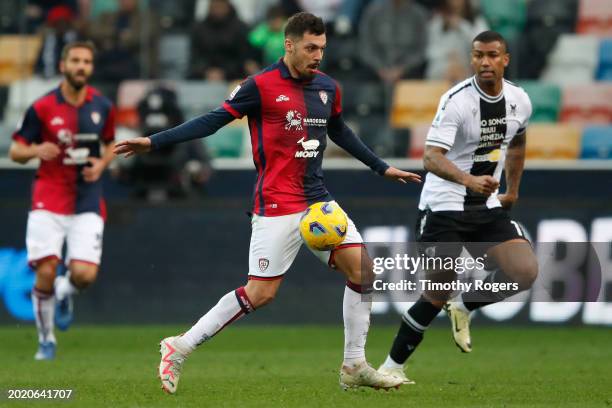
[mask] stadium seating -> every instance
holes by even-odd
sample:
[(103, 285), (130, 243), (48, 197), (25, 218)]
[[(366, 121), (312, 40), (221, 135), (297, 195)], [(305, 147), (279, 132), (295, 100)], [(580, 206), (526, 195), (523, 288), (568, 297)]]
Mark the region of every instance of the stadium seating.
[(527, 93), (531, 99), (533, 110), (530, 122), (554, 122), (558, 121), (561, 101), (561, 91), (559, 87), (553, 84), (536, 81), (524, 81), (519, 84)]
[(10, 126), (6, 123), (0, 122), (0, 157), (6, 157), (10, 146), (12, 142), (12, 135), (15, 129), (15, 126)]
[(566, 122), (571, 122), (601, 124), (606, 124), (612, 122), (612, 83), (603, 83), (595, 83), (570, 86), (563, 89), (561, 117), (561, 121)]
[(568, 34), (564, 34), (559, 37), (557, 44), (549, 55), (547, 65), (541, 77), (542, 80), (562, 85), (591, 83), (594, 79), (598, 61), (599, 45), (598, 37), (593, 36)]
[(517, 65), (517, 78), (538, 78), (546, 64), (547, 56), (554, 47), (560, 34), (573, 32), (576, 24), (577, 6), (577, 0), (556, 0), (554, 1), (529, 1), (527, 12), (527, 23), (524, 30), (520, 36), (520, 40), (514, 44), (510, 44), (512, 57), (511, 61)]
[(411, 127), (411, 132), (409, 145), (409, 149), (407, 153), (407, 156), (412, 159), (419, 159), (423, 157), (425, 147), (425, 143), (428, 132), (431, 126), (430, 124), (422, 124)]
[(59, 85), (60, 78), (50, 79), (31, 78), (31, 79), (13, 81), (9, 88), (7, 105), (5, 111), (4, 120), (7, 126), (14, 127), (19, 122), (27, 108), (37, 99)]
[(525, 26), (527, 15), (527, 8), (525, 0), (506, 0), (502, 1), (496, 0), (480, 0), (481, 8), (486, 19), (489, 23), (492, 29), (501, 33), (507, 40), (511, 41), (515, 39)]
[(188, 72), (190, 53), (190, 39), (188, 35), (184, 34), (166, 34), (161, 37), (159, 45), (159, 63), (160, 74), (162, 78), (175, 79), (181, 79), (186, 77)]
[(578, 158), (580, 150), (580, 129), (577, 125), (567, 124), (540, 124), (542, 123), (529, 126), (527, 137), (526, 155), (527, 159), (574, 159)]
[(597, 79), (603, 81), (612, 81), (612, 37), (607, 39), (603, 39), (600, 44), (599, 55), (599, 63), (597, 71)]
[(385, 98), (383, 85), (379, 82), (344, 81), (342, 83), (342, 97), (343, 111), (348, 115), (368, 116), (374, 113), (381, 113), (385, 111)]
[(179, 104), (184, 114), (187, 119), (201, 115), (220, 106), (222, 102), (226, 99), (229, 94), (228, 89), (228, 84), (224, 82), (188, 81), (176, 81), (176, 88)]
[(450, 85), (447, 81), (402, 81), (397, 84), (394, 91), (392, 106), (391, 123), (394, 128), (408, 128), (414, 125), (425, 123), (431, 123), (434, 118), (439, 102), (440, 97), (449, 89)]
[(31, 77), (33, 70), (42, 42), (40, 37), (32, 35), (2, 35), (0, 38), (0, 84), (4, 85), (9, 84), (16, 80), (23, 79)]
[(612, 159), (612, 126), (608, 125), (609, 126), (594, 126), (585, 128), (583, 134), (581, 148), (581, 153), (580, 157), (586, 159)]
[(359, 58), (359, 42), (357, 37), (335, 37), (333, 36), (329, 38), (325, 55), (323, 62), (323, 70), (332, 76), (345, 80), (364, 80), (370, 76), (368, 69), (364, 67)]
[(602, 36), (612, 36), (612, 5), (609, 0), (580, 0), (578, 15), (577, 33), (592, 34)]
[(237, 158), (243, 156), (245, 143), (245, 127), (238, 125), (230, 125), (220, 129), (218, 132), (211, 136), (202, 140), (204, 144), (213, 157), (226, 157)]
[(116, 120), (117, 124), (133, 128), (137, 127), (139, 122), (137, 107), (138, 103), (144, 96), (154, 81), (144, 80), (127, 80), (120, 83), (117, 95), (117, 116)]

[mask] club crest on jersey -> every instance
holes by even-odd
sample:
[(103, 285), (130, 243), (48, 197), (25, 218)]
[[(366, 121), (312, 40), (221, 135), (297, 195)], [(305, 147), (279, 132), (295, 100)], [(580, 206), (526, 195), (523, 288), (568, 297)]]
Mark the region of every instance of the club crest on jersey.
[(324, 105), (327, 104), (328, 99), (328, 95), (326, 91), (322, 90), (318, 92), (320, 93), (319, 94), (320, 98)]
[(320, 141), (316, 139), (308, 140), (304, 140), (304, 136), (296, 143), (300, 144), (303, 150), (295, 152), (295, 158), (316, 158), (320, 152), (317, 150), (320, 144)]
[(62, 117), (58, 116), (54, 116), (50, 122), (51, 127), (52, 126), (60, 126), (64, 125), (64, 121)]
[(298, 111), (294, 110), (289, 110), (286, 115), (286, 118), (287, 122), (285, 126), (285, 130), (303, 130), (302, 123), (302, 116)]
[(259, 261), (259, 268), (261, 272), (264, 272), (269, 266), (269, 260), (265, 258), (260, 258)]
[(91, 118), (94, 124), (97, 125), (99, 124), (101, 120), (101, 116), (99, 112), (94, 111), (94, 112), (91, 113)]
[(517, 104), (510, 104), (511, 111), (510, 113), (514, 116), (516, 116), (517, 112)]

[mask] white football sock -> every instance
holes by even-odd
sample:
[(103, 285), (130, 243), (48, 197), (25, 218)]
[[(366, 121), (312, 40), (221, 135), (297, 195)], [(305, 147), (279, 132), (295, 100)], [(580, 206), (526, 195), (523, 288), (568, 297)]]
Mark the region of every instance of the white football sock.
[(62, 300), (69, 296), (76, 294), (79, 290), (71, 283), (69, 276), (57, 276), (54, 283), (55, 291), (55, 296), (58, 302)]
[(224, 327), (237, 320), (245, 314), (249, 313), (254, 310), (249, 300), (243, 287), (242, 287), (228, 293), (220, 299), (218, 303), (203, 316), (199, 320), (194, 326), (181, 336), (175, 340), (176, 344), (181, 352), (187, 354), (191, 352), (200, 344), (208, 340), (224, 328)]
[(397, 369), (395, 368), (403, 369), (403, 364), (400, 364), (396, 362), (388, 355), (384, 363), (383, 362), (383, 367), (390, 369)]
[(54, 324), (55, 298), (53, 293), (46, 293), (34, 288), (32, 291), (31, 296), (38, 334), (39, 343), (45, 342), (49, 341), (55, 343), (56, 339), (54, 335)]
[(371, 301), (367, 295), (363, 295), (352, 289), (347, 285), (344, 292), (343, 305), (344, 331), (345, 340), (344, 349), (344, 366), (353, 367), (365, 361), (365, 346), (370, 323)]

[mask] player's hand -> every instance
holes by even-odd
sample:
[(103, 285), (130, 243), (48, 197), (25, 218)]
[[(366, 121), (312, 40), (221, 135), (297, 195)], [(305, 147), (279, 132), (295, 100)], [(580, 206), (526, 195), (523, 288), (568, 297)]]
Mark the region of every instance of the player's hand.
[(467, 188), (474, 192), (488, 196), (489, 196), (499, 188), (499, 182), (494, 177), (487, 175), (480, 176), (476, 176), (470, 175), (465, 184)]
[(82, 172), (83, 178), (86, 182), (94, 182), (98, 180), (101, 176), (105, 168), (104, 161), (98, 158), (94, 157), (89, 157), (88, 160), (89, 165), (83, 168)]
[(117, 155), (125, 154), (124, 155), (125, 158), (138, 154), (150, 152), (151, 148), (151, 142), (150, 138), (146, 137), (139, 137), (117, 142), (114, 147), (113, 152)]
[(421, 181), (421, 176), (417, 174), (409, 172), (403, 171), (393, 167), (390, 167), (385, 171), (384, 176), (387, 178), (395, 180), (405, 184), (409, 182), (420, 183)]
[(503, 208), (508, 210), (511, 209), (518, 199), (518, 195), (516, 194), (512, 194), (506, 193), (504, 194), (499, 194), (497, 197), (499, 200)]
[(59, 146), (54, 143), (48, 142), (44, 142), (36, 146), (36, 156), (42, 160), (47, 161), (53, 160), (58, 157), (61, 152)]

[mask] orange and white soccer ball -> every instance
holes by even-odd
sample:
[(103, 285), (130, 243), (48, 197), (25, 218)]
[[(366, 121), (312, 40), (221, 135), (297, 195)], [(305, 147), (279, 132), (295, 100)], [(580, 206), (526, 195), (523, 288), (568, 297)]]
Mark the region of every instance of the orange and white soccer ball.
[(310, 205), (300, 220), (300, 233), (304, 241), (310, 248), (321, 251), (330, 250), (342, 243), (346, 235), (348, 226), (348, 219), (346, 214), (336, 202), (321, 202)]

